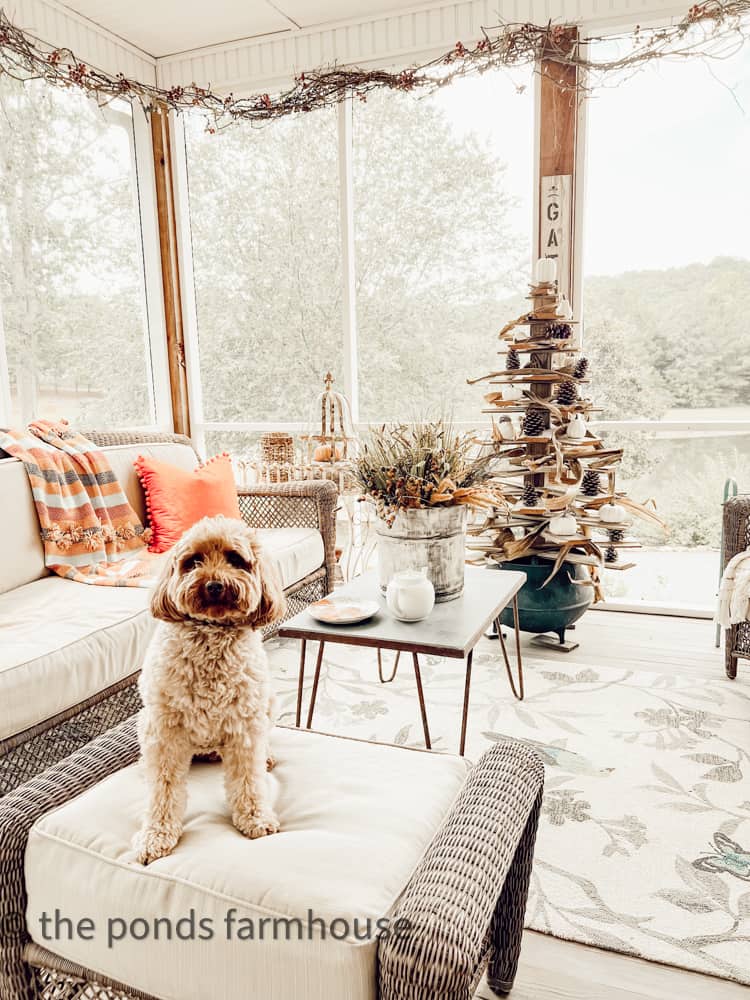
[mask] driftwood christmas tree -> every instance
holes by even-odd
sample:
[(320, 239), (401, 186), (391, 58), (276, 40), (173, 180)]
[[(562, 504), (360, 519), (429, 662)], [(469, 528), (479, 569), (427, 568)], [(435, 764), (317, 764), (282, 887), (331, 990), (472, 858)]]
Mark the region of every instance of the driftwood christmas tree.
[[(589, 417), (597, 411), (588, 395), (590, 367), (588, 360), (579, 356), (578, 325), (565, 298), (559, 297), (555, 280), (537, 281), (530, 289), (531, 311), (506, 325), (499, 333), (501, 362), (497, 370), (468, 381), (472, 384), (484, 383), (490, 387), (483, 412), (492, 416), (491, 435), (481, 442), (496, 454), (496, 478), (505, 502), (491, 510), (470, 528), (469, 547), (478, 559), (505, 562), (533, 555), (550, 562), (550, 580), (565, 563), (586, 566), (596, 599), (600, 599), (600, 573), (604, 567), (623, 570), (632, 566), (626, 556), (640, 544), (628, 534), (634, 514), (663, 525), (653, 510), (626, 497), (616, 486), (616, 469), (622, 458), (622, 448), (608, 448), (589, 426)], [(550, 260), (538, 268), (539, 275), (550, 278)]]

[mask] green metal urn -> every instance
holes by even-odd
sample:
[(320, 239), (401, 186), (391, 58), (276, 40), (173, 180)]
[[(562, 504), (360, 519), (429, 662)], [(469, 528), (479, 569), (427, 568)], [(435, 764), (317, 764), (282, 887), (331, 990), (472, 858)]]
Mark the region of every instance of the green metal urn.
[[(565, 640), (565, 630), (581, 618), (593, 601), (593, 586), (583, 586), (572, 581), (590, 579), (584, 567), (566, 563), (546, 585), (542, 587), (552, 568), (552, 563), (532, 556), (513, 561), (504, 562), (498, 566), (499, 571), (507, 570), (520, 571), (526, 573), (527, 581), (518, 594), (519, 622), (521, 630), (536, 633), (556, 633), (562, 644)], [(513, 627), (513, 608), (508, 606), (501, 616), (501, 623), (506, 626)]]

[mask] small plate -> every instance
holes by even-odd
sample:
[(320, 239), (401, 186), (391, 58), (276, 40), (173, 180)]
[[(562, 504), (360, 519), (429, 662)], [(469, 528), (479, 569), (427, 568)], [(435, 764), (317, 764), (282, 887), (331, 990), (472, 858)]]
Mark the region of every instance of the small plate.
[(316, 602), (308, 606), (308, 611), (313, 618), (321, 623), (333, 625), (344, 625), (360, 623), (372, 618), (380, 609), (379, 603), (374, 600), (354, 600), (334, 596)]

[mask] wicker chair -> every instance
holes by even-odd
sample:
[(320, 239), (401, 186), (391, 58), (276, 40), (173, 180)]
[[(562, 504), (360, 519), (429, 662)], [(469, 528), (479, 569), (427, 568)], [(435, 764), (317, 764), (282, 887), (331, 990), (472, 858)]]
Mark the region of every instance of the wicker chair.
[[(0, 742), (0, 796), (67, 756), (88, 742), (138, 711), (137, 671), (84, 701), (37, 725)], [(320, 481), (304, 481), (244, 487), (239, 490), (239, 506), (243, 519), (253, 527), (261, 528), (293, 526), (314, 528), (320, 531), (324, 544), (325, 564), (287, 589), (287, 618), (295, 615), (310, 603), (323, 597), (333, 589), (335, 563), (335, 512), (338, 494), (334, 483)], [(165, 441), (193, 445), (187, 437), (163, 432), (87, 431), (84, 435), (101, 447)]]
[[(722, 571), (726, 568), (729, 561), (736, 555), (750, 547), (750, 495), (746, 494), (728, 498), (723, 506), (723, 526)], [(741, 658), (750, 659), (750, 622), (741, 622), (725, 630), (725, 668), (727, 676), (731, 679), (735, 679), (737, 674), (737, 660)]]
[[(543, 785), (543, 766), (537, 755), (523, 744), (508, 740), (493, 745), (469, 772), (462, 788), (396, 902), (391, 918), (406, 920), (417, 933), (383, 939), (377, 949), (378, 1000), (470, 1000), (486, 967), (489, 987), (501, 995), (511, 990), (517, 968)], [(135, 762), (139, 755), (134, 720), (128, 720), (0, 800), (0, 996), (6, 1000), (154, 1000), (149, 995), (73, 963), (32, 942), (26, 928), (25, 854), (29, 831), (37, 819), (100, 782), (103, 778)], [(429, 752), (401, 748), (403, 753)]]

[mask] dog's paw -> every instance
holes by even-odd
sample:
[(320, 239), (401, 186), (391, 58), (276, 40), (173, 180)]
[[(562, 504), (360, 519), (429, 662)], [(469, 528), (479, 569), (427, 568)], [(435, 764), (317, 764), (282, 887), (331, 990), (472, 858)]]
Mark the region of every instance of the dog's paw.
[(266, 760), (266, 770), (270, 772), (274, 768), (276, 764), (276, 760), (273, 756), (269, 755)]
[(147, 865), (154, 861), (171, 854), (180, 839), (181, 831), (176, 829), (154, 827), (146, 826), (134, 837), (133, 846), (137, 854), (137, 859), (142, 865)]
[(233, 824), (238, 830), (250, 839), (256, 839), (279, 832), (279, 820), (271, 810), (253, 812), (249, 815), (237, 813), (233, 814)]

